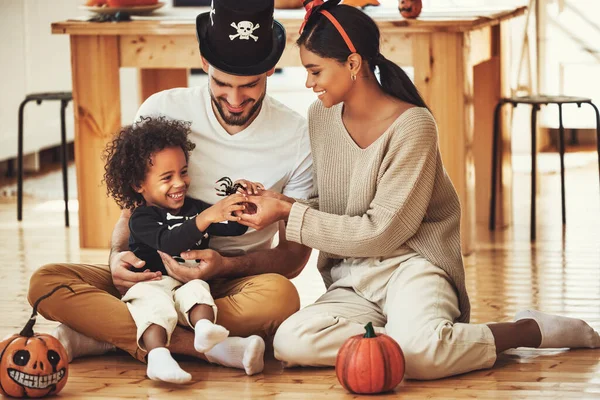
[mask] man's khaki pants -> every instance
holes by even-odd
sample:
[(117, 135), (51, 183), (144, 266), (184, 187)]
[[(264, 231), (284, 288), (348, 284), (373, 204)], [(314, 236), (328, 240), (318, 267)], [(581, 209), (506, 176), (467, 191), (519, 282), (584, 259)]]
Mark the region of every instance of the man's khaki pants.
[[(60, 322), (85, 335), (100, 341), (108, 342), (129, 353), (140, 361), (145, 362), (146, 353), (137, 346), (136, 337), (137, 328), (126, 304), (120, 300), (121, 296), (113, 284), (108, 265), (72, 264), (50, 264), (41, 267), (31, 276), (28, 298), (30, 304), (59, 285), (64, 284), (69, 285), (76, 293), (62, 289), (40, 303), (38, 310), (41, 315), (48, 319)], [(264, 337), (272, 336), (283, 321), (299, 309), (300, 303), (296, 287), (286, 278), (277, 274), (263, 274), (236, 279), (210, 281), (212, 292), (218, 312), (217, 323), (229, 330), (231, 335), (244, 337), (256, 334)]]

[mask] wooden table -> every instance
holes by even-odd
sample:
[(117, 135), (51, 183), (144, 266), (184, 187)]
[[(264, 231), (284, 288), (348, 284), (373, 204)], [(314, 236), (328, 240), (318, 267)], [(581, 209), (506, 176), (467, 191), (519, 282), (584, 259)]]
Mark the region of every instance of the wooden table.
[[(382, 53), (400, 65), (415, 67), (415, 84), (434, 113), (439, 129), (439, 144), (445, 166), (458, 192), (463, 209), (462, 226), (463, 251), (467, 254), (476, 248), (475, 227), (477, 222), (485, 224), (488, 214), (493, 106), (500, 97), (509, 94), (509, 19), (524, 13), (525, 7), (476, 13), (455, 11), (450, 14), (424, 12), (419, 20), (405, 20), (395, 13), (370, 11), (382, 33)], [(93, 23), (81, 21), (65, 21), (52, 24), (52, 34), (70, 34), (75, 122), (75, 155), (78, 187), (80, 244), (84, 248), (108, 247), (112, 230), (120, 212), (101, 183), (104, 165), (101, 155), (106, 143), (121, 126), (119, 75), (119, 67), (140, 68), (140, 101), (160, 90), (187, 85), (188, 68), (202, 68), (193, 19), (178, 20), (150, 20), (115, 23)], [(511, 213), (509, 107), (504, 115), (501, 154), (504, 187), (499, 188), (498, 226), (508, 224)], [(276, 14), (276, 18), (286, 27), (288, 44), (278, 67), (301, 66), (295, 43), (304, 13), (300, 10)]]

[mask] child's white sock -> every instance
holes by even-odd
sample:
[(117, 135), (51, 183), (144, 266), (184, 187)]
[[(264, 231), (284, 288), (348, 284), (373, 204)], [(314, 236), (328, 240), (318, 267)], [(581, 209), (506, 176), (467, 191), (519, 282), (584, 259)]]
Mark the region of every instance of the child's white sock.
[(579, 319), (548, 314), (533, 310), (526, 310), (518, 312), (515, 316), (515, 321), (526, 319), (532, 319), (536, 321), (540, 329), (542, 338), (540, 348), (593, 348), (600, 347), (600, 335), (584, 321)]
[(182, 369), (173, 357), (168, 349), (163, 347), (152, 349), (148, 354), (147, 359), (147, 375), (150, 379), (174, 383), (183, 383), (191, 381), (191, 375)]
[(247, 375), (253, 375), (262, 372), (264, 365), (264, 358), (265, 344), (263, 339), (259, 336), (254, 335), (246, 338), (236, 337), (229, 337), (222, 342), (216, 345), (209, 351), (205, 355), (209, 362), (218, 364), (223, 366), (244, 369)]
[(53, 331), (52, 336), (58, 339), (65, 349), (67, 353), (70, 362), (74, 359), (82, 356), (99, 355), (116, 350), (115, 346), (106, 342), (101, 342), (86, 336), (72, 329), (65, 324), (61, 324)]
[(194, 345), (196, 350), (201, 353), (205, 353), (211, 349), (217, 344), (220, 343), (228, 337), (229, 331), (222, 326), (213, 323), (209, 320), (205, 319), (197, 320), (195, 327), (195, 336)]

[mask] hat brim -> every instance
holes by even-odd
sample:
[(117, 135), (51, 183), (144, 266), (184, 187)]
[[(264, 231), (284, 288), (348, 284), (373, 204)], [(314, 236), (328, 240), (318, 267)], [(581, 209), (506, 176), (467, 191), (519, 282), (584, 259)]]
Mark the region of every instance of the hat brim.
[(273, 43), (271, 53), (262, 61), (251, 66), (239, 66), (227, 64), (216, 56), (211, 50), (206, 39), (207, 32), (210, 21), (210, 12), (206, 12), (198, 15), (196, 19), (196, 32), (201, 55), (214, 67), (229, 74), (245, 76), (260, 75), (274, 68), (281, 57), (285, 47), (286, 41), (286, 34), (285, 29), (282, 24), (275, 20), (273, 26)]

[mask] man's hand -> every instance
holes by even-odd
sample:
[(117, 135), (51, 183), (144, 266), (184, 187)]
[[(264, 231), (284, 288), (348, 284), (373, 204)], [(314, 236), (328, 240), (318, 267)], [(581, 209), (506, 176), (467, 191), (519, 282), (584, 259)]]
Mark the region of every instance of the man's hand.
[(238, 193), (250, 195), (258, 195), (260, 192), (265, 190), (265, 186), (258, 182), (254, 182), (243, 179), (241, 179), (234, 182), (234, 185), (237, 184), (241, 185), (243, 187), (238, 189)]
[(194, 267), (190, 267), (180, 264), (166, 253), (158, 252), (161, 257), (169, 276), (173, 277), (181, 282), (186, 283), (192, 280), (197, 279), (208, 281), (219, 277), (219, 273), (224, 261), (224, 257), (214, 250), (206, 249), (208, 250), (193, 250), (182, 253), (180, 256), (186, 260), (200, 260), (200, 263)]
[(130, 251), (122, 251), (112, 255), (110, 262), (110, 269), (114, 286), (115, 286), (122, 296), (135, 284), (139, 282), (151, 280), (160, 280), (163, 275), (159, 272), (151, 272), (148, 268), (142, 272), (135, 272), (131, 269), (142, 269), (146, 262), (138, 258)]
[(267, 190), (263, 190), (257, 195), (259, 196), (268, 197), (288, 202), (288, 203), (293, 204), (296, 200), (281, 193), (275, 191)]

